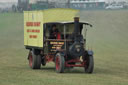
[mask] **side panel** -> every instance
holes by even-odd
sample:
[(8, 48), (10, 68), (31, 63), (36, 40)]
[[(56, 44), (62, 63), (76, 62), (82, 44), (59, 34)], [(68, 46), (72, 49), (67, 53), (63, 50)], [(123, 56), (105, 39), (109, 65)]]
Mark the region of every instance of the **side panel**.
[(43, 47), (43, 15), (42, 14), (44, 13), (37, 11), (39, 12), (35, 11), (32, 11), (28, 12), (24, 12), (24, 45), (27, 46), (42, 47)]

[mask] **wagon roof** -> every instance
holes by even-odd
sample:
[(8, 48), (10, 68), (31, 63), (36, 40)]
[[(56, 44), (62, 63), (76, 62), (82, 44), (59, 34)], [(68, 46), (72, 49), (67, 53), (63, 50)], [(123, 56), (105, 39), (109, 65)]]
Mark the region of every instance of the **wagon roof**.
[[(74, 24), (74, 22), (72, 21), (68, 21), (66, 22), (49, 22), (44, 24)], [(92, 26), (90, 23), (82, 21), (79, 22), (79, 23)]]
[(66, 22), (74, 21), (74, 17), (79, 17), (79, 10), (72, 9), (60, 8), (54, 8), (56, 9), (52, 9), (44, 10), (43, 13), (43, 19), (44, 23), (55, 22), (59, 22), (59, 21), (63, 22), (67, 21)]

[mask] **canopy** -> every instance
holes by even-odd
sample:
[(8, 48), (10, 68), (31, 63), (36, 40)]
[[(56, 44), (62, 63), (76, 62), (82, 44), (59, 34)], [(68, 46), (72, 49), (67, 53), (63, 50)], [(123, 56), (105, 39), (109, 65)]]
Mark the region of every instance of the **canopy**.
[[(49, 22), (44, 24), (74, 24), (74, 22), (72, 21), (68, 21), (70, 22)], [(92, 25), (90, 23), (81, 21), (78, 23), (88, 25), (92, 27)]]

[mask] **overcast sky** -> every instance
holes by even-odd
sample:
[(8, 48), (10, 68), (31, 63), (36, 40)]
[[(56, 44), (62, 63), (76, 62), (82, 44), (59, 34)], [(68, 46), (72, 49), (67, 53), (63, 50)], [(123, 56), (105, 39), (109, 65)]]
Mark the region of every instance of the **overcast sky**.
[(0, 0), (0, 2), (16, 2), (18, 0)]
[[(19, 0), (0, 0), (0, 2), (17, 2)], [(106, 1), (128, 1), (126, 0), (103, 0)]]

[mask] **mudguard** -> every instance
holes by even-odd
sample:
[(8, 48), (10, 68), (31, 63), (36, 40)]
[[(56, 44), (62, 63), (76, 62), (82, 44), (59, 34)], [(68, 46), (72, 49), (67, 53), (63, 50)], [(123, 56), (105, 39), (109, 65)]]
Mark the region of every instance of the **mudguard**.
[(88, 55), (92, 56), (94, 53), (92, 50), (89, 50), (87, 51)]

